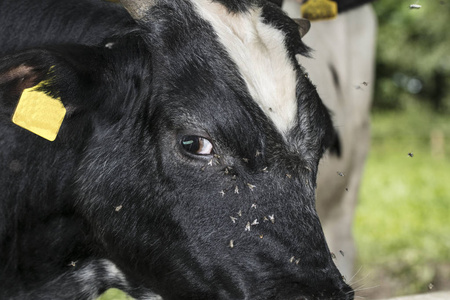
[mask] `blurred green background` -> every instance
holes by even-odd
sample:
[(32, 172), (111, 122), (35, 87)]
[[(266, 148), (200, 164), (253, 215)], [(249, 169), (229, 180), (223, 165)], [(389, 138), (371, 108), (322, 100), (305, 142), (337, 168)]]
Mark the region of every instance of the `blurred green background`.
[[(365, 172), (354, 227), (359, 254), (355, 287), (361, 289), (359, 295), (372, 299), (450, 289), (450, 84), (450, 1), (393, 1), (381, 0), (374, 3), (379, 22), (379, 31), (377, 47), (377, 76), (372, 117), (372, 145)], [(421, 4), (421, 9), (409, 9), (410, 4)]]
[[(350, 280), (359, 295), (368, 299), (375, 299), (441, 290), (450, 290), (450, 83), (450, 0), (406, 1), (377, 0), (374, 4), (379, 19), (379, 31), (377, 53), (377, 76), (372, 118), (372, 146), (366, 167), (354, 229), (359, 255), (354, 278)], [(100, 300), (127, 299), (120, 291), (113, 290), (102, 296)], [(410, 9), (411, 4), (421, 5), (421, 9)]]

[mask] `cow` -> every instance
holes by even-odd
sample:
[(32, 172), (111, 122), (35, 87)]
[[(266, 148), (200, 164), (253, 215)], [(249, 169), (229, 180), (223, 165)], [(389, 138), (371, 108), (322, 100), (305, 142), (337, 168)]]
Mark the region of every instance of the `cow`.
[(258, 0), (122, 0), (129, 17), (120, 6), (92, 0), (49, 0), (33, 1), (3, 0), (0, 9), (2, 27), (0, 70), (0, 191), (0, 299), (93, 299), (109, 288), (118, 288), (139, 299), (353, 299), (353, 290), (343, 279), (333, 262), (315, 208), (315, 191), (318, 163), (325, 150), (335, 143), (336, 136), (329, 113), (298, 60), (308, 54), (308, 47), (301, 41), (309, 22), (295, 22), (273, 4)]
[[(350, 0), (337, 0), (339, 14), (335, 19), (318, 21), (313, 23), (310, 31), (303, 41), (314, 49), (313, 58), (302, 57), (301, 62), (318, 91), (324, 103), (332, 113), (333, 122), (337, 128), (340, 144), (340, 156), (326, 153), (319, 164), (317, 196), (317, 209), (330, 250), (337, 254), (335, 261), (341, 273), (349, 279), (355, 274), (353, 266), (356, 255), (352, 232), (352, 227), (365, 160), (369, 151), (370, 139), (370, 109), (373, 98), (376, 30), (376, 17), (369, 0), (354, 1)], [(284, 0), (282, 8), (293, 18), (300, 18), (301, 4), (296, 0)]]

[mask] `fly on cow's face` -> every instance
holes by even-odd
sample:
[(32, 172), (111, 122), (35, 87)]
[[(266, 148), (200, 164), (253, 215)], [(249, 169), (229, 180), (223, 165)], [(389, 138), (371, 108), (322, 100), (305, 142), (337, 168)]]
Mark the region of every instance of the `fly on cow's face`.
[(69, 263), (68, 266), (75, 267), (78, 261), (71, 261), (70, 265)]
[(256, 187), (256, 186), (249, 183), (247, 183), (247, 185), (252, 192)]

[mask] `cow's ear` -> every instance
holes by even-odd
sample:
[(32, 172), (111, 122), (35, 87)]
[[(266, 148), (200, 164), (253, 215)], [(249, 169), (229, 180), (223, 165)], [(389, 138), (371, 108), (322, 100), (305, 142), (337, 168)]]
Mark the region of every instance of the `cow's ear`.
[(18, 101), (24, 90), (36, 86), (37, 84), (45, 79), (48, 69), (45, 65), (39, 64), (34, 64), (23, 61), (16, 64), (4, 64), (2, 69), (0, 69), (0, 97), (1, 101), (0, 106), (3, 113), (11, 113), (17, 104)]
[(304, 18), (298, 18), (296, 19), (292, 19), (298, 24), (299, 28), (300, 36), (303, 38), (309, 31), (311, 27), (311, 25), (310, 21)]
[(72, 113), (75, 110), (97, 105), (92, 99), (97, 99), (90, 94), (96, 93), (101, 84), (103, 71), (105, 65), (102, 53), (96, 47), (76, 46), (67, 47), (55, 48), (50, 50), (36, 49), (29, 50), (12, 55), (0, 58), (0, 107), (10, 109), (10, 106), (15, 106), (24, 90), (32, 87), (36, 87), (51, 97), (56, 98), (61, 98), (62, 103), (69, 108)]
[(103, 65), (100, 57), (94, 48), (84, 47), (78, 48), (74, 46), (68, 48), (47, 50), (39, 49), (29, 50), (5, 57), (0, 59), (0, 114), (2, 119), (8, 120), (23, 128), (49, 140), (55, 139), (61, 128), (67, 132), (83, 123), (82, 119), (88, 118), (89, 112), (93, 112), (100, 104), (96, 102), (100, 99), (94, 95), (99, 88)]

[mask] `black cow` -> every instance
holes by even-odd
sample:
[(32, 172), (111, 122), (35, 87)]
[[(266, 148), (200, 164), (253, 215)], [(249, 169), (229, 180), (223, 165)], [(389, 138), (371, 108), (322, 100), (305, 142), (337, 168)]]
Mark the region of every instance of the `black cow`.
[[(155, 294), (168, 299), (353, 299), (353, 291), (342, 279), (333, 262), (325, 241), (314, 206), (314, 193), (318, 162), (323, 152), (334, 139), (334, 131), (327, 111), (297, 60), (297, 55), (307, 55), (307, 47), (302, 43), (298, 25), (272, 4), (257, 0), (188, 0), (122, 1), (137, 22), (133, 23), (118, 6), (85, 0), (48, 0), (32, 1), (2, 0), (0, 10), (3, 29), (0, 47), (7, 55), (0, 59), (0, 191), (0, 299), (92, 299), (110, 287), (116, 287), (139, 299), (151, 299)], [(44, 102), (65, 107), (65, 115), (55, 141), (39, 136), (26, 124), (20, 127), (12, 122), (20, 112), (38, 128), (51, 124)], [(18, 106), (33, 86), (32, 95), (45, 95), (48, 99), (32, 98), (32, 106), (45, 106), (42, 118)], [(72, 13), (75, 17), (64, 26), (65, 18)], [(90, 18), (83, 16), (84, 7), (90, 11)], [(31, 7), (29, 11), (18, 9), (18, 5)], [(24, 39), (24, 32), (37, 34)], [(50, 38), (39, 40), (46, 32)]]

